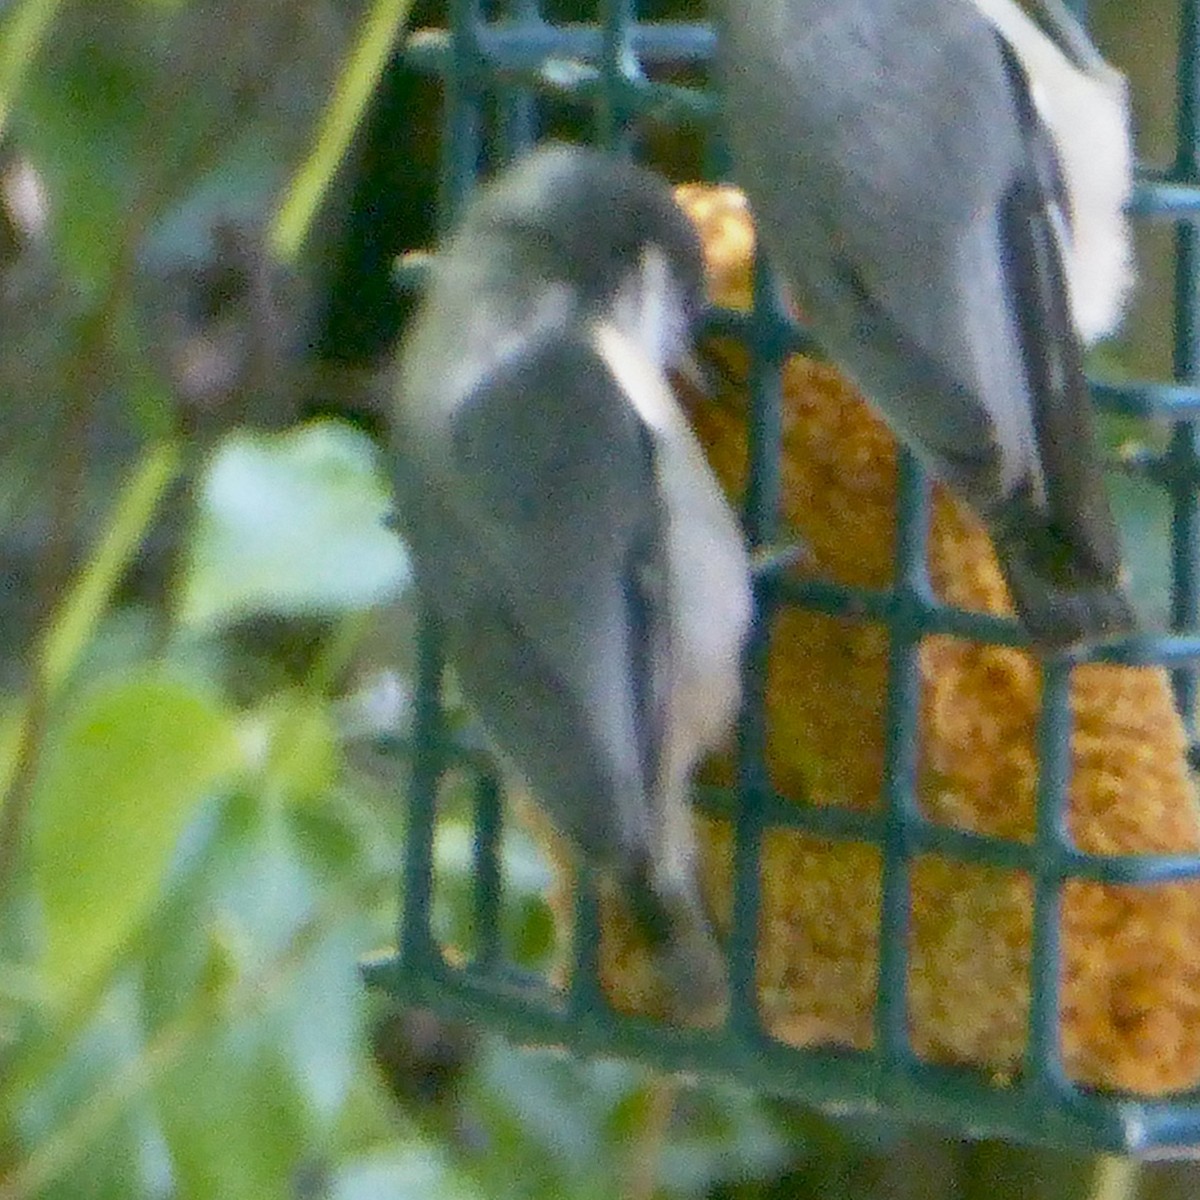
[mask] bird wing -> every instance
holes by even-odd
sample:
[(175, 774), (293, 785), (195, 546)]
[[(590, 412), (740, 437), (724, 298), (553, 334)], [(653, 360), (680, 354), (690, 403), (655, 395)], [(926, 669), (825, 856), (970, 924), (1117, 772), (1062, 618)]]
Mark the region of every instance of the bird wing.
[(653, 439), (587, 338), (559, 333), (542, 339), (506, 360), (459, 405), (453, 421), (447, 458), (452, 468), (424, 504), (438, 505), (422, 555), (431, 566), (431, 601), (449, 625), (455, 663), (469, 701), (498, 746), (563, 832), (594, 860), (649, 853), (650, 806), (663, 742), (670, 649), (664, 515), (655, 482)]
[(1048, 550), (1061, 561), (1045, 563), (1067, 583), (1075, 575), (1092, 582), (1117, 580), (1120, 564), (1119, 539), (1104, 486), (1095, 435), (1093, 411), (1084, 372), (1082, 343), (1073, 319), (1064, 264), (1069, 227), (1062, 175), (1052, 140), (1037, 111), (1024, 70), (1005, 42), (999, 38), (1018, 122), (1027, 153), (1000, 206), (1002, 266), (1010, 297), (1030, 402), (1046, 505), (1055, 542)]

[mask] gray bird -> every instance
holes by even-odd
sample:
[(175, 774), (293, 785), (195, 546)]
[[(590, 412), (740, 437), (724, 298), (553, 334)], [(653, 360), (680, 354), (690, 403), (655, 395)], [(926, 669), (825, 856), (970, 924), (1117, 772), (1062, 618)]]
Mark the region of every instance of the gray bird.
[(659, 176), (592, 151), (558, 145), (539, 150), (480, 190), (433, 266), (429, 288), (400, 353), (395, 436), (399, 514), (421, 589), (441, 619), (462, 691), (503, 760), (582, 858), (621, 890), (654, 947), (676, 1016), (711, 1013), (725, 996), (723, 963), (698, 897), (688, 796), (691, 769), (726, 736), (740, 703), (740, 656), (752, 609), (748, 558), (739, 527), (670, 388), (665, 371), (686, 357), (691, 322), (703, 303), (703, 263), (696, 233)]
[(728, 127), (737, 178), (748, 195), (767, 251), (820, 343), (877, 406), (898, 436), (984, 519), (993, 539), (1019, 615), (1036, 645), (1050, 650), (1131, 630), (1136, 618), (1123, 588), (1119, 539), (1103, 483), (1083, 365), (1083, 343), (1114, 325), (1132, 281), (1129, 231), (1121, 210), (1132, 186), (1125, 81), (1102, 61), (1082, 29), (1056, 0), (1042, 0), (1039, 26), (1008, 0), (716, 0)]

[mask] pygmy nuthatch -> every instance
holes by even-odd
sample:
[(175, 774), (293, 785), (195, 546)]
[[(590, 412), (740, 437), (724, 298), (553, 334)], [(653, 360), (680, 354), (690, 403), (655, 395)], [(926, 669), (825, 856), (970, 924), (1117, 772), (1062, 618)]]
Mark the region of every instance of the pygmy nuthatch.
[(1041, 25), (1008, 0), (717, 0), (727, 119), (737, 175), (751, 202), (765, 247), (819, 341), (877, 405), (896, 433), (985, 519), (1020, 616), (1036, 645), (1050, 649), (1130, 630), (1136, 619), (1122, 586), (1119, 539), (1104, 487), (1084, 371), (1082, 343), (1112, 329), (1132, 281), (1130, 235), (1121, 210), (1131, 188), (1131, 155), (1124, 80), (1106, 64), (1059, 0), (1041, 0)]
[(752, 611), (749, 564), (741, 532), (671, 391), (665, 371), (686, 355), (691, 322), (703, 303), (703, 264), (697, 235), (662, 180), (646, 170), (577, 147), (543, 147), (482, 189), (433, 266), (429, 289), (402, 348), (395, 409), (399, 513), (422, 591), (444, 625), (449, 653), (464, 693), (503, 761), (589, 865), (619, 885), (650, 939), (678, 1015), (711, 1011), (725, 993), (722, 962), (698, 896), (688, 798), (691, 769), (726, 735), (738, 708), (740, 655)]

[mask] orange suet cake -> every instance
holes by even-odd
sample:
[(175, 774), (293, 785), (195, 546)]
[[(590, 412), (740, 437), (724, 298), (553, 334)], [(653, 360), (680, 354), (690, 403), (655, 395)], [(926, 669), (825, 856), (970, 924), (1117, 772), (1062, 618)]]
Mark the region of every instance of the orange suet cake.
[[(1062, 1042), (1067, 1069), (1079, 1081), (1157, 1094), (1200, 1080), (1200, 883), (1121, 888), (1076, 881), (1066, 887), (1063, 911)], [(876, 847), (779, 830), (767, 833), (764, 847), (758, 977), (760, 1003), (768, 1029), (788, 1043), (870, 1046), (877, 963), (881, 858)], [(909, 993), (911, 1040), (923, 1058), (977, 1064), (1002, 1078), (1019, 1068), (1025, 1038), (1032, 889), (1024, 874), (924, 855), (913, 864)], [(962, 828), (1028, 841), (1034, 833), (1039, 664), (1025, 652), (938, 636), (922, 643), (919, 795), (929, 817)], [(878, 808), (882, 773), (887, 632), (879, 625), (785, 608), (774, 625), (768, 681), (769, 767), (781, 795), (862, 810)], [(1070, 831), (1081, 849), (1097, 852), (1200, 852), (1200, 823), (1185, 758), (1185, 736), (1163, 671), (1088, 664), (1074, 671)], [(892, 436), (835, 369), (796, 356), (785, 366), (782, 476), (786, 522), (812, 551), (803, 571), (847, 584), (886, 587), (891, 573), (896, 456)], [(1012, 611), (989, 541), (972, 516), (939, 488), (935, 496), (929, 567), (938, 596), (967, 609)], [(687, 185), (677, 194), (703, 234), (714, 301), (733, 308), (749, 307), (753, 233), (746, 202), (735, 189)], [(729, 495), (740, 497), (747, 470), (745, 396), (690, 403), (696, 430)], [(606, 987), (617, 1007), (655, 1012), (653, 984), (620, 919), (609, 915), (602, 957)], [(726, 822), (701, 818), (702, 874), (709, 904), (722, 921), (729, 912), (730, 830)], [(734, 379), (745, 369), (745, 352), (732, 344), (717, 347)], [(730, 762), (709, 766), (710, 780), (731, 782)]]

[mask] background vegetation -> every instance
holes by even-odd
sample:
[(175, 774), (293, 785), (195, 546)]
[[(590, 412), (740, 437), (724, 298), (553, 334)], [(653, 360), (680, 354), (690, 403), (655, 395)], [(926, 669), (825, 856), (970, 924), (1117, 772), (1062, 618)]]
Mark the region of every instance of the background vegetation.
[[(394, 252), (431, 241), (437, 89), (400, 71), (390, 53), (403, 22), (437, 19), (439, 5), (381, 0), (108, 0), (102, 3), (14, 0), (0, 7), (0, 928), (0, 1198), (119, 1198), (650, 1197), (906, 1197), (1183, 1195), (1195, 1178), (1173, 1169), (1135, 1180), (1121, 1165), (951, 1139), (878, 1121), (834, 1124), (727, 1084), (675, 1087), (629, 1064), (576, 1062), (394, 1008), (360, 986), (358, 960), (391, 939), (403, 829), (403, 763), (385, 745), (406, 729), (410, 604), (404, 547), (384, 526), (389, 490), (377, 440), (384, 420), (369, 377), (406, 312), (390, 274)], [(539, 857), (515, 836), (507, 847), (513, 941), (528, 962), (544, 960), (551, 937)], [(439, 927), (455, 941), (466, 910), (467, 827), (452, 796), (438, 842)]]

